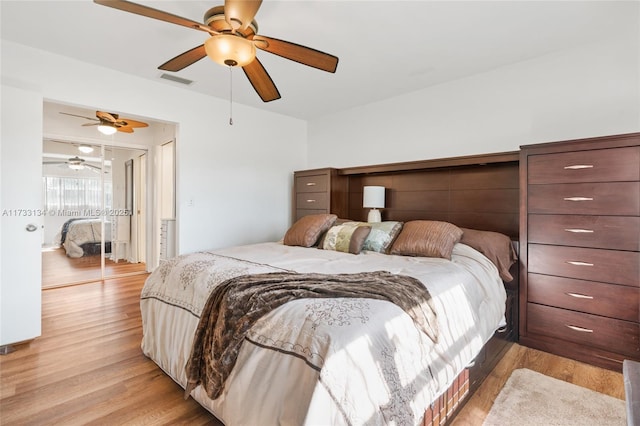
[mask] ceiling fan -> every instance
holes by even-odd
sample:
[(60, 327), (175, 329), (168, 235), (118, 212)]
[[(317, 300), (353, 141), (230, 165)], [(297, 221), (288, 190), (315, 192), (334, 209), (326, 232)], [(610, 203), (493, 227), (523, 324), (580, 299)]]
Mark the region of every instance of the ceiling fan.
[(258, 94), (265, 103), (282, 97), (266, 70), (255, 55), (257, 48), (302, 64), (332, 73), (336, 72), (338, 57), (305, 46), (257, 34), (258, 27), (254, 18), (263, 0), (225, 0), (224, 5), (211, 8), (204, 14), (204, 24), (143, 5), (123, 0), (93, 0), (98, 4), (163, 21), (208, 33), (210, 37), (201, 45), (191, 49), (171, 59), (158, 67), (162, 70), (177, 72), (207, 56), (219, 63), (231, 67), (239, 65)]
[(94, 165), (88, 163), (83, 159), (77, 156), (75, 156), (70, 158), (65, 161), (43, 161), (43, 164), (58, 165), (67, 165), (70, 169), (75, 170), (82, 170), (86, 168), (97, 173), (100, 173), (101, 168)]
[(98, 126), (99, 131), (107, 135), (115, 133), (118, 131), (128, 133), (133, 133), (134, 128), (148, 127), (147, 123), (142, 122), (127, 118), (120, 118), (118, 114), (99, 111), (96, 111), (96, 118), (83, 116), (64, 112), (60, 112), (60, 114), (83, 118), (94, 121), (93, 123), (87, 123), (82, 126)]

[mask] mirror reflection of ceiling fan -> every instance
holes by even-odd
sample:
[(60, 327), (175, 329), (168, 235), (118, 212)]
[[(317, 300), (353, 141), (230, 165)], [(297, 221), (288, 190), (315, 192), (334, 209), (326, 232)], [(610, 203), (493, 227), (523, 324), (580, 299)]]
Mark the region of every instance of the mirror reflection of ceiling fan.
[[(48, 165), (46, 164), (53, 165), (67, 165), (70, 169), (75, 170), (79, 170), (88, 169), (96, 173), (100, 173), (101, 168), (97, 166), (88, 163), (83, 159), (77, 156), (69, 158), (65, 161), (43, 161), (43, 164)], [(104, 171), (107, 173), (107, 170)]]
[(99, 111), (96, 111), (96, 118), (73, 114), (64, 112), (59, 112), (62, 114), (86, 119), (94, 121), (93, 123), (86, 123), (81, 126), (98, 126), (98, 130), (105, 135), (110, 135), (118, 132), (133, 133), (135, 128), (139, 128), (148, 127), (148, 124), (143, 122), (127, 118), (120, 118), (118, 114)]
[(225, 0), (224, 5), (211, 8), (204, 14), (204, 24), (143, 5), (123, 0), (93, 0), (98, 4), (208, 33), (209, 37), (203, 44), (189, 50), (171, 59), (158, 67), (162, 70), (177, 72), (207, 56), (218, 63), (229, 67), (238, 66), (242, 68), (249, 81), (265, 103), (282, 97), (266, 70), (256, 56), (256, 48), (308, 66), (332, 73), (336, 72), (338, 57), (305, 46), (257, 34), (258, 26), (254, 18), (263, 0)]

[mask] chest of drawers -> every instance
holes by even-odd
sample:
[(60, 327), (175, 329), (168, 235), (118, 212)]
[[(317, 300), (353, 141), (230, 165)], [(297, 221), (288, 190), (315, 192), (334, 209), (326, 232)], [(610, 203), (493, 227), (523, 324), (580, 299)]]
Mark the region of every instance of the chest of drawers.
[(348, 181), (346, 177), (339, 175), (337, 170), (332, 168), (324, 168), (310, 170), (298, 171), (294, 172), (294, 221), (302, 217), (310, 214), (333, 213), (343, 218), (347, 218), (348, 204), (347, 205), (348, 189)]
[(521, 249), (520, 306), (520, 341), (525, 345), (596, 365), (621, 371), (623, 359), (640, 360), (640, 133), (525, 146), (521, 147), (520, 165), (521, 197), (520, 230)]

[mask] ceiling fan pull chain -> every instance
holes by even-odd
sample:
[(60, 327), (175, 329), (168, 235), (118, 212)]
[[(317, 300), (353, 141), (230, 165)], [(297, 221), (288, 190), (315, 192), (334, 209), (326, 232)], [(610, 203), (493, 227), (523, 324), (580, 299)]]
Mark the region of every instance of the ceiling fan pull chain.
[(230, 78), (230, 111), (229, 115), (230, 115), (229, 121), (229, 125), (233, 125), (233, 121), (232, 114), (233, 114), (232, 107), (233, 86), (232, 73), (232, 66), (229, 66)]

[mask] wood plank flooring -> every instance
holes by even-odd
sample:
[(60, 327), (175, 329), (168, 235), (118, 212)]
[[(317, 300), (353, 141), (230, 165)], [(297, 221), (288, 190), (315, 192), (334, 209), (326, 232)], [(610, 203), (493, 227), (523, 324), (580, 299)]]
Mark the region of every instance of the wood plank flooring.
[[(67, 257), (63, 247), (44, 249), (42, 252), (42, 288), (48, 288), (66, 285), (96, 281), (101, 279), (100, 263), (100, 255), (85, 256), (78, 258), (73, 258)], [(146, 263), (131, 263), (121, 260), (116, 263), (107, 258), (105, 261), (105, 277), (112, 277), (146, 272)]]
[[(142, 335), (139, 296), (146, 274), (87, 284), (43, 290), (42, 336), (6, 355), (0, 356), (0, 425), (84, 425), (88, 424), (133, 425), (221, 425), (215, 418), (192, 399), (184, 400), (182, 389), (140, 352), (140, 344)], [(623, 399), (624, 395), (622, 375), (520, 346), (514, 345), (454, 421), (455, 425), (480, 425), (503, 384), (515, 368), (525, 367)]]
[(514, 344), (470, 399), (452, 422), (452, 426), (481, 425), (486, 417), (500, 391), (514, 370), (520, 368), (526, 368), (571, 383), (624, 400), (624, 384), (622, 374), (544, 352)]

